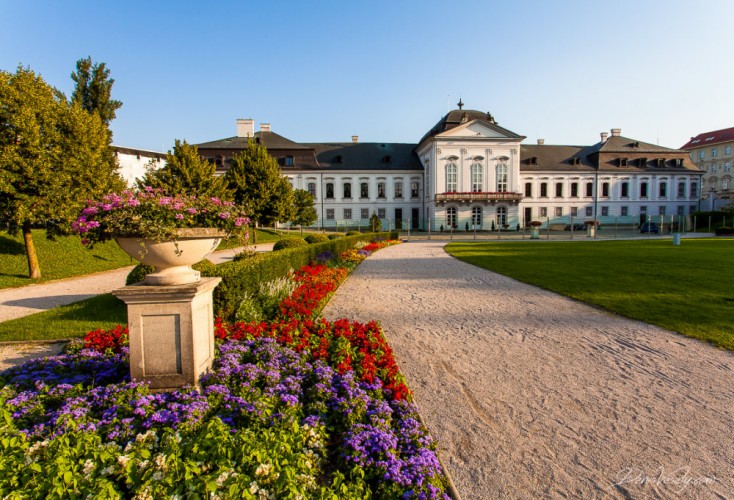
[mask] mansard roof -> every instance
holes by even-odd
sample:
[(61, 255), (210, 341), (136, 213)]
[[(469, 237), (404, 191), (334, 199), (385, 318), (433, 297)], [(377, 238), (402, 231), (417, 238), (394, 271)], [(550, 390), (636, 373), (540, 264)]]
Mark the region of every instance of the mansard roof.
[(725, 129), (702, 133), (694, 137), (679, 149), (686, 150), (722, 143), (734, 141), (734, 127)]
[[(254, 134), (253, 139), (258, 143), (262, 144), (268, 149), (282, 150), (287, 149), (294, 150), (303, 149), (301, 150), (312, 149), (307, 146), (292, 141), (272, 131), (259, 131)], [(236, 136), (208, 142), (197, 144), (198, 149), (223, 149), (227, 150), (234, 149), (246, 149), (248, 144), (248, 137), (242, 137)]]
[(427, 138), (435, 136), (469, 122), (476, 121), (480, 122), (485, 126), (509, 138), (521, 140), (525, 137), (499, 126), (492, 115), (488, 112), (483, 112), (475, 110), (454, 109), (448, 113), (422, 137), (418, 144), (423, 143)]
[(323, 169), (336, 171), (353, 170), (377, 171), (382, 170), (413, 170), (422, 171), (423, 168), (418, 157), (414, 152), (415, 144), (395, 143), (361, 143), (348, 142), (344, 143), (311, 143), (307, 144), (315, 149), (319, 164)]

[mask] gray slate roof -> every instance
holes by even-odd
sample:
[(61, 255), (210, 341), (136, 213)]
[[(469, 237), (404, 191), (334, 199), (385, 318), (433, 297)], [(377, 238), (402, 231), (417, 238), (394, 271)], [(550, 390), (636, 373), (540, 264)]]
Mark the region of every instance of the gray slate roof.
[(483, 112), (475, 110), (462, 110), (456, 109), (451, 111), (441, 118), (437, 124), (422, 137), (418, 144), (420, 144), (428, 138), (452, 129), (464, 123), (467, 123), (475, 120), (480, 122), (485, 126), (502, 134), (510, 138), (522, 139), (526, 138), (500, 126), (495, 121), (493, 116), (488, 112)]
[(422, 171), (423, 169), (418, 157), (414, 152), (415, 144), (395, 143), (309, 143), (308, 146), (315, 148), (318, 162), (322, 168), (329, 170), (364, 170), (368, 171), (391, 170), (415, 170)]

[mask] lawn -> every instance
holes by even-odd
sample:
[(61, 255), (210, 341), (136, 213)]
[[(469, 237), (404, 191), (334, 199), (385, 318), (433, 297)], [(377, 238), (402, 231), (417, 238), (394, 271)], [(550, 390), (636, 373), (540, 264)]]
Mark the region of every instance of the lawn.
[[(29, 284), (105, 271), (136, 264), (132, 259), (119, 248), (117, 244), (111, 241), (95, 245), (94, 249), (90, 250), (83, 247), (79, 236), (75, 235), (57, 237), (55, 241), (47, 240), (43, 230), (33, 230), (33, 238), (37, 251), (42, 274), (42, 279), (28, 279), (28, 268), (25, 248), (21, 235), (10, 235), (5, 232), (0, 232), (0, 289), (24, 286)], [(258, 229), (258, 243), (276, 242), (281, 237), (277, 232), (266, 229)], [(241, 246), (240, 242), (234, 238), (220, 244), (219, 250)]]
[(450, 243), (446, 248), (450, 254), (464, 261), (499, 273), (603, 308), (621, 315), (654, 324), (734, 351), (734, 267), (732, 263), (734, 239), (684, 239), (679, 247), (672, 245), (670, 240), (634, 241), (558, 242)]

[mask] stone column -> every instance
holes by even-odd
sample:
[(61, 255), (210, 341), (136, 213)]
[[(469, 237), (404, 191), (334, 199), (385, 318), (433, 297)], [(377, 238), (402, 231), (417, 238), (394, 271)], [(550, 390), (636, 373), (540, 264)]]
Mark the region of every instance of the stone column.
[(214, 356), (213, 313), (213, 291), (222, 278), (202, 278), (198, 283), (170, 286), (147, 286), (140, 283), (115, 290), (113, 294), (127, 304), (130, 345), (130, 373), (133, 380), (149, 382), (151, 389), (160, 390), (174, 389), (187, 385), (198, 386), (200, 376), (210, 370)]

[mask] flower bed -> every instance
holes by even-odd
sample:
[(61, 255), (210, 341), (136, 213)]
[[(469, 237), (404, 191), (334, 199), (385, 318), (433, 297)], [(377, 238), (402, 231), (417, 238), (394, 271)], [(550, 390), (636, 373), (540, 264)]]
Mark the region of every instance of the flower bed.
[[(193, 493), (238, 498), (444, 498), (445, 482), (428, 432), (421, 424), (389, 347), (377, 323), (362, 324), (344, 319), (332, 322), (312, 317), (347, 274), (345, 269), (316, 263), (295, 274), (298, 285), (290, 297), (281, 302), (276, 321), (227, 324), (218, 318), (216, 325), (218, 352), (212, 371), (203, 378), (201, 394), (191, 388), (151, 395), (146, 385), (129, 381), (125, 328), (88, 333), (83, 350), (73, 344), (65, 355), (33, 361), (0, 374), (0, 413), (0, 496), (16, 494), (32, 497), (61, 496), (185, 497)], [(359, 255), (348, 252), (347, 261)]]

